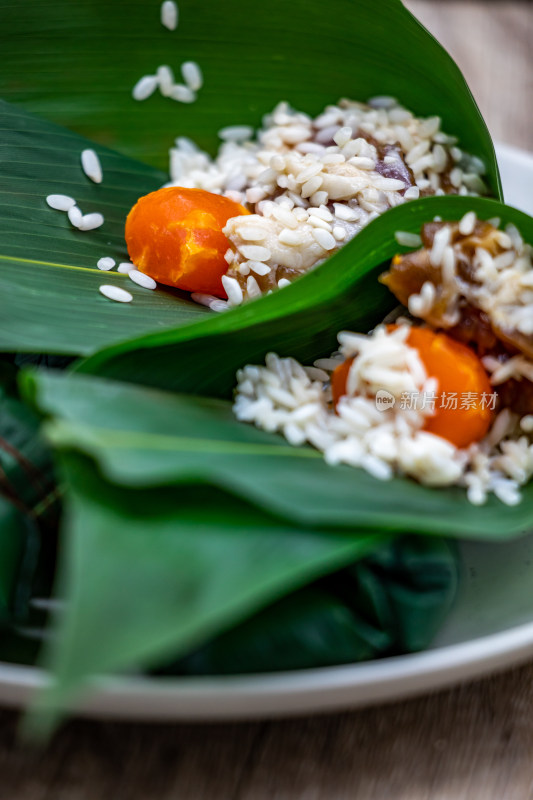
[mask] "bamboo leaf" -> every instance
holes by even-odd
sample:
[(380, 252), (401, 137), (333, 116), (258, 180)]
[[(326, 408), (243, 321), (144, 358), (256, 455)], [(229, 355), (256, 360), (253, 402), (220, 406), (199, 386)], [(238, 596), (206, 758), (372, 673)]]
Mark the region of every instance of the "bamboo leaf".
[(142, 490), (113, 486), (102, 478), (87, 459), (72, 453), (62, 454), (62, 470), (69, 488), (66, 501), (59, 592), (67, 601), (64, 612), (57, 621), (57, 636), (50, 639), (45, 661), (54, 672), (54, 686), (41, 698), (38, 707), (53, 713), (34, 723), (41, 726), (52, 725), (55, 714), (89, 679), (104, 672), (155, 665), (165, 658), (185, 653), (284, 594), (362, 557), (382, 543), (385, 537), (365, 534), (312, 530), (287, 523), (208, 486), (198, 485), (177, 493), (175, 488)]
[(309, 668), (355, 662), (423, 649), (429, 645), (454, 600), (458, 578), (458, 562), (456, 549), (444, 540), (436, 538), (406, 537), (385, 545), (356, 563), (282, 599), (217, 637), (186, 657), (158, 669), (162, 674), (238, 674), (276, 670)]
[[(95, 266), (103, 255), (126, 259), (122, 226), (135, 199), (165, 182), (165, 174), (108, 149), (109, 145), (166, 167), (168, 149), (176, 135), (188, 135), (213, 151), (219, 127), (236, 122), (258, 125), (263, 114), (282, 98), (313, 114), (343, 95), (365, 99), (374, 94), (395, 94), (419, 115), (440, 114), (446, 129), (459, 136), (461, 146), (485, 160), (492, 193), (500, 195), (498, 171), (489, 134), (461, 74), (449, 56), (397, 0), (383, 0), (377, 15), (373, 0), (337, 0), (327, 13), (300, 0), (288, 5), (280, 0), (256, 4), (251, 16), (242, 0), (233, 0), (211, 10), (208, 26), (203, 5), (186, 0), (180, 5), (180, 26), (174, 35), (160, 25), (157, 8), (139, 0), (105, 3), (101, 0), (79, 0), (73, 13), (69, 0), (39, 0), (23, 5), (0, 0), (3, 36), (0, 94), (21, 106), (0, 103), (2, 184), (0, 188), (0, 350), (83, 355), (132, 337), (210, 319), (210, 313), (179, 292), (161, 286), (154, 293), (134, 285), (123, 274), (103, 275)], [(138, 78), (166, 61), (176, 69), (189, 58), (200, 62), (206, 78), (197, 102), (186, 106), (158, 95), (140, 104), (131, 98), (131, 88)], [(83, 233), (71, 228), (64, 214), (49, 209), (44, 202), (49, 193), (67, 193), (75, 198), (84, 212), (103, 211), (106, 220), (101, 229)], [(80, 151), (90, 145), (88, 140), (23, 112), (25, 107), (95, 138), (104, 170), (104, 183), (93, 185), (80, 170)], [(127, 286), (135, 300), (130, 306), (113, 303), (98, 294), (98, 285), (109, 282)], [(262, 309), (277, 309), (277, 298), (271, 306), (256, 305), (233, 316), (228, 328), (247, 326)], [(333, 260), (338, 272), (359, 258), (360, 250), (354, 242)], [(360, 322), (365, 325), (384, 295), (362, 288), (361, 297), (368, 306)], [(310, 308), (311, 285), (306, 276), (299, 291), (303, 311)], [(200, 326), (191, 330), (191, 336), (203, 336)], [(275, 316), (285, 313), (282, 301)]]
[[(0, 7), (3, 34), (0, 96), (116, 149), (166, 168), (168, 147), (176, 135), (187, 135), (213, 150), (219, 128), (236, 123), (259, 125), (262, 115), (283, 99), (312, 114), (343, 96), (361, 100), (384, 94), (396, 96), (418, 115), (441, 115), (446, 130), (461, 137), (461, 145), (487, 162), (493, 190), (497, 193), (498, 181), (493, 149), (487, 129), (461, 73), (450, 56), (397, 0), (381, 0), (378, 13), (374, 0), (334, 0), (327, 8), (304, 0), (255, 2), (252, 15), (244, 0), (227, 0), (222, 4), (211, 4), (207, 16), (205, 6), (192, 0), (181, 0), (179, 27), (174, 34), (165, 29), (159, 22), (159, 3), (148, 4), (143, 0), (78, 0), (74, 12), (70, 0), (36, 0), (24, 5), (1, 0)], [(131, 89), (142, 75), (154, 73), (160, 64), (169, 64), (180, 80), (180, 65), (189, 59), (200, 63), (205, 81), (195, 104), (183, 105), (157, 94), (140, 104), (131, 98)]]
[[(54, 473), (51, 450), (39, 432), (39, 418), (30, 408), (22, 403), (12, 390), (10, 377), (4, 368), (5, 385), (0, 387), (0, 626), (7, 626), (15, 615), (19, 621), (26, 616), (41, 549), (38, 525), (42, 521), (36, 509), (52, 492), (54, 485)], [(6, 366), (2, 361), (1, 368)]]
[(434, 489), (400, 477), (383, 483), (359, 468), (326, 465), (321, 453), (310, 447), (292, 447), (282, 438), (236, 421), (228, 402), (184, 395), (175, 395), (94, 377), (41, 371), (26, 373), (22, 381), (25, 394), (46, 414), (52, 417), (45, 429), (49, 438), (60, 451), (81, 451), (95, 460), (104, 477), (114, 484), (133, 489), (141, 487), (211, 485), (295, 525), (351, 531), (355, 529), (374, 532), (440, 534), (463, 538), (493, 540), (509, 538), (533, 527), (533, 482), (523, 489), (523, 502), (513, 507), (505, 506), (492, 495), (484, 506), (476, 507), (467, 501), (464, 489), (457, 487)]
[[(139, 288), (123, 274), (102, 272), (95, 266), (101, 256), (113, 256), (117, 262), (129, 260), (123, 237), (125, 217), (138, 196), (159, 187), (165, 179), (165, 174), (101, 147), (97, 149), (107, 176), (103, 185), (93, 184), (80, 169), (80, 154), (90, 143), (73, 133), (27, 114), (0, 101), (0, 125), (3, 130), (0, 202), (0, 350), (73, 354), (90, 353), (98, 347), (135, 335), (201, 318), (207, 311), (174, 290), (161, 288), (155, 293)], [(62, 193), (74, 197), (84, 212), (103, 211), (105, 222), (101, 229), (82, 233), (71, 226), (65, 214), (49, 208), (45, 202), (47, 194)], [(134, 297), (132, 304), (113, 303), (99, 294), (98, 287), (105, 282), (128, 288)]]
[(533, 242), (533, 219), (522, 212), (490, 199), (452, 196), (428, 198), (410, 202), (389, 211), (360, 232), (350, 243), (317, 269), (281, 291), (221, 315), (213, 316), (190, 326), (138, 338), (103, 350), (78, 365), (80, 371), (172, 390), (229, 397), (234, 384), (236, 370), (248, 363), (263, 363), (266, 352), (273, 351), (283, 356), (290, 355), (310, 365), (316, 358), (329, 355), (337, 346), (336, 334), (343, 329), (367, 332), (398, 302), (377, 280), (383, 264), (403, 249), (396, 243), (395, 234), (398, 230), (419, 233), (422, 224), (439, 215), (444, 219), (459, 219), (472, 208), (481, 219), (500, 217), (503, 223), (513, 222), (527, 241)]

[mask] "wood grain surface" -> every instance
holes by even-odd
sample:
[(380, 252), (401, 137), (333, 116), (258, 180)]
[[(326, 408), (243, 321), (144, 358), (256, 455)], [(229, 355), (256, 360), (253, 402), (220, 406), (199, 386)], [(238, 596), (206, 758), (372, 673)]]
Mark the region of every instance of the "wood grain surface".
[(79, 721), (68, 722), (45, 751), (31, 751), (16, 743), (16, 716), (10, 712), (0, 713), (0, 800), (183, 800), (408, 800), (527, 800), (533, 796), (533, 665), (485, 680), (417, 700), (343, 714), (285, 721), (213, 725), (142, 725)]
[(533, 151), (533, 3), (529, 0), (475, 0), (404, 0), (404, 3), (449, 52), (462, 70), (494, 139)]
[[(533, 798), (533, 664), (500, 675), (416, 700), (339, 715), (294, 720), (226, 725), (159, 725), (74, 721), (67, 724), (45, 750), (33, 751), (20, 745), (16, 735), (17, 716), (12, 712), (0, 712), (0, 800), (279, 800), (515, 800)], [(495, 138), (532, 150), (533, 5), (527, 1), (407, 0), (407, 4), (450, 51), (463, 70)]]

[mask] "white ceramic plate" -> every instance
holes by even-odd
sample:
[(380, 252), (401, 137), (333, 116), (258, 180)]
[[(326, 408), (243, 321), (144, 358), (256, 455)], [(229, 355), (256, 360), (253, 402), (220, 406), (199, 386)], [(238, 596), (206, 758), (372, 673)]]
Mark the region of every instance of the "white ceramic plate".
[[(282, 716), (348, 708), (396, 699), (442, 687), (512, 665), (533, 656), (533, 538), (532, 534), (509, 543), (491, 545), (466, 543), (461, 545), (463, 573), (459, 594), (453, 610), (431, 648), (422, 653), (345, 666), (246, 677), (200, 678), (120, 678), (100, 680), (84, 702), (75, 707), (77, 711), (88, 716), (167, 720), (208, 720)], [(533, 215), (533, 195), (527, 188), (533, 185), (533, 155), (503, 144), (497, 147), (506, 201)], [(44, 684), (45, 678), (37, 669), (0, 664), (0, 704), (23, 705), (34, 690)]]

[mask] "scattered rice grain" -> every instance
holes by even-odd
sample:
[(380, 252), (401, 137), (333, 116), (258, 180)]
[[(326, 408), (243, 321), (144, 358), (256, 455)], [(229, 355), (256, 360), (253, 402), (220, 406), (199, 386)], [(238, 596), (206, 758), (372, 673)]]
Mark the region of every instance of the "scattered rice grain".
[(74, 205), (74, 206), (70, 207), (68, 211), (68, 216), (69, 220), (74, 227), (79, 228), (83, 220), (83, 216), (81, 211), (78, 206)]
[(179, 102), (186, 103), (193, 103), (196, 99), (196, 95), (194, 91), (190, 87), (180, 84), (176, 84), (173, 88), (170, 95), (171, 98)]
[(164, 0), (161, 6), (160, 15), (162, 25), (173, 32), (177, 28), (179, 19), (179, 10), (177, 4), (172, 0)]
[(156, 281), (150, 276), (136, 269), (127, 271), (128, 277), (134, 282), (140, 286), (144, 288), (152, 290), (156, 289), (157, 285)]
[(418, 248), (422, 246), (422, 240), (419, 234), (412, 233), (404, 231), (397, 231), (395, 234), (395, 238), (397, 242), (400, 246), (412, 248)]
[(99, 289), (100, 293), (109, 299), (118, 302), (126, 303), (132, 301), (133, 297), (129, 292), (119, 287), (111, 285), (100, 285)]
[(46, 197), (46, 202), (51, 209), (67, 212), (76, 205), (76, 201), (72, 197), (62, 194), (51, 194)]
[(172, 69), (167, 65), (162, 65), (158, 67), (156, 74), (161, 94), (165, 97), (170, 97), (175, 81)]
[(90, 178), (93, 182), (98, 184), (102, 183), (103, 177), (103, 172), (99, 158), (96, 152), (92, 149), (84, 149), (81, 154), (81, 162), (82, 168), (86, 176)]
[(465, 214), (459, 223), (459, 232), (464, 236), (468, 236), (472, 234), (474, 230), (477, 219), (474, 211), (470, 211)]
[(114, 267), (116, 263), (114, 259), (110, 257), (103, 257), (98, 260), (97, 264), (97, 268), (101, 270), (106, 271), (110, 270)]
[(158, 78), (154, 75), (145, 75), (139, 79), (133, 88), (132, 93), (133, 100), (141, 101), (146, 99), (151, 96), (158, 86)]
[(181, 71), (183, 79), (188, 88), (193, 92), (199, 91), (203, 85), (203, 77), (202, 72), (198, 64), (193, 61), (187, 61), (182, 64)]
[(102, 226), (104, 222), (104, 217), (101, 213), (96, 212), (82, 215), (82, 218), (78, 227), (81, 231), (89, 231), (94, 230)]
[(253, 135), (253, 129), (251, 126), (243, 125), (235, 125), (231, 126), (228, 126), (219, 130), (218, 135), (223, 141), (241, 142), (245, 140), (250, 139)]
[(133, 270), (137, 269), (135, 265), (133, 263), (129, 262), (121, 262), (117, 268), (117, 272), (121, 273), (126, 274)]

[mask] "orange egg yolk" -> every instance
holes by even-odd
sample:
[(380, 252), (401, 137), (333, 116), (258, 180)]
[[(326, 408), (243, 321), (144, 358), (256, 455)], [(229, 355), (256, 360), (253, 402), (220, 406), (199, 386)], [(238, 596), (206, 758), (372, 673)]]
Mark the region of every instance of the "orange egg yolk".
[(249, 214), (243, 206), (225, 197), (203, 190), (169, 186), (140, 198), (126, 219), (125, 237), (130, 258), (137, 268), (161, 283), (191, 292), (205, 293), (227, 298), (221, 279), (229, 267), (224, 257), (231, 243), (222, 232), (229, 218)]
[[(460, 449), (480, 440), (486, 435), (494, 416), (490, 401), (493, 390), (488, 376), (480, 360), (470, 348), (444, 334), (420, 327), (412, 327), (405, 343), (417, 351), (428, 376), (436, 378), (438, 383), (433, 416), (428, 417), (423, 430), (442, 437)], [(331, 380), (333, 399), (335, 407), (346, 391), (347, 378), (353, 359), (348, 359), (333, 371)], [(456, 407), (444, 400), (452, 394), (457, 397)], [(461, 402), (464, 397), (469, 397), (468, 402)], [(389, 326), (390, 331), (396, 326)]]

